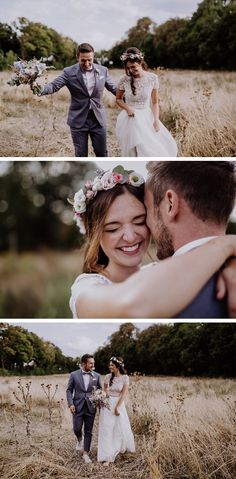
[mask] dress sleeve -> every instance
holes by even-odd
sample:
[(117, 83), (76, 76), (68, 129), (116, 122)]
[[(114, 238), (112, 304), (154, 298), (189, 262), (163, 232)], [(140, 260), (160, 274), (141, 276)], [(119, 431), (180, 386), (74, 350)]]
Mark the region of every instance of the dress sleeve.
[(111, 283), (107, 279), (101, 275), (97, 274), (80, 274), (76, 279), (73, 284), (71, 288), (71, 295), (69, 303), (73, 316), (74, 319), (78, 319), (78, 317), (76, 309), (76, 301), (78, 297), (78, 296), (83, 290), (84, 289), (97, 284), (103, 285), (107, 285)]
[(125, 91), (126, 76), (124, 75), (119, 79), (117, 87), (119, 90)]
[(124, 375), (123, 377), (123, 381), (124, 385), (129, 385), (129, 376), (128, 375)]
[(109, 385), (111, 374), (107, 374), (104, 379), (104, 385)]

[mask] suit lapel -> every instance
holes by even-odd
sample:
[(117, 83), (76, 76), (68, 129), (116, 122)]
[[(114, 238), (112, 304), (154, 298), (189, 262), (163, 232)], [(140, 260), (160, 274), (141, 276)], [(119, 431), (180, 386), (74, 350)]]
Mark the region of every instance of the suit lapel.
[(83, 377), (82, 370), (79, 370), (78, 376), (79, 374), (79, 380), (81, 388), (84, 390), (85, 388)]

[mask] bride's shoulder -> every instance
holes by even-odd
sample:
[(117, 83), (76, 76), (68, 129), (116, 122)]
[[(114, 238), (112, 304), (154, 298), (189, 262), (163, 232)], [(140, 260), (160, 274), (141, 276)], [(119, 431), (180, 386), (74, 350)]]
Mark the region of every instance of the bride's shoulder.
[(129, 376), (126, 374), (125, 373), (122, 377), (124, 385), (125, 384), (129, 384)]
[(147, 71), (146, 74), (148, 79), (153, 86), (154, 88), (158, 88), (159, 87), (159, 83), (158, 76), (157, 77), (156, 73), (149, 71)]
[(76, 278), (72, 286), (78, 286), (76, 285), (84, 283), (97, 284), (111, 284), (110, 280), (101, 274), (95, 273), (83, 273), (76, 277)]
[(108, 385), (110, 381), (111, 375), (111, 373), (107, 373), (109, 374), (106, 374), (104, 380), (104, 384)]
[(117, 88), (122, 90), (124, 89), (126, 84), (129, 83), (130, 79), (129, 78), (126, 74), (123, 74), (119, 79), (118, 81)]
[(157, 265), (159, 263), (156, 261), (149, 263), (142, 266), (141, 268), (142, 270), (145, 269), (152, 267)]

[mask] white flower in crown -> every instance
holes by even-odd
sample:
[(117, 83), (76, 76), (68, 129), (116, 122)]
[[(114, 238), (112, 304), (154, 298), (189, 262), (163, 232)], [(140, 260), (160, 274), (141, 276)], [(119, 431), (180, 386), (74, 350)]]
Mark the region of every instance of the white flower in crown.
[(129, 175), (129, 184), (131, 184), (133, 186), (141, 186), (145, 181), (143, 177), (139, 173), (133, 172), (130, 174)]
[(102, 189), (107, 190), (108, 190), (114, 187), (117, 183), (117, 181), (115, 176), (112, 171), (108, 171), (102, 176), (101, 181), (102, 185)]
[(75, 212), (80, 214), (85, 212), (86, 210), (86, 197), (82, 189), (80, 189), (74, 196), (74, 200), (73, 204)]
[(92, 190), (96, 192), (99, 191), (103, 190), (103, 187), (101, 179), (102, 178), (96, 177), (94, 180), (92, 187)]

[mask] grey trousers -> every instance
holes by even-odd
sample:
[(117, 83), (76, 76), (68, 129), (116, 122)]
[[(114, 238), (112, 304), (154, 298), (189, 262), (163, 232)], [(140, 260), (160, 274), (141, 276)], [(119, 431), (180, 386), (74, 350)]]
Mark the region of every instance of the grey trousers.
[(98, 157), (107, 157), (106, 132), (105, 128), (100, 125), (96, 118), (94, 113), (92, 109), (90, 109), (85, 123), (82, 128), (75, 128), (71, 127), (71, 134), (75, 150), (75, 157), (88, 157), (88, 140), (89, 136), (90, 136), (95, 154)]
[(92, 433), (96, 410), (92, 414), (89, 410), (86, 402), (85, 402), (81, 411), (77, 413), (77, 411), (73, 416), (73, 430), (79, 442), (81, 440), (82, 436), (82, 429), (84, 425), (84, 451), (89, 453), (91, 444), (92, 437)]

